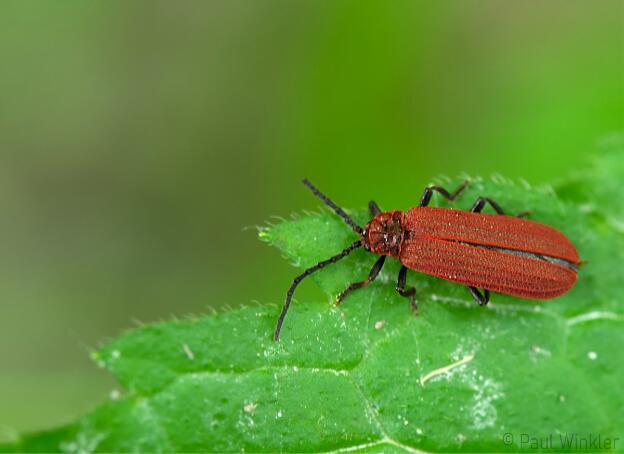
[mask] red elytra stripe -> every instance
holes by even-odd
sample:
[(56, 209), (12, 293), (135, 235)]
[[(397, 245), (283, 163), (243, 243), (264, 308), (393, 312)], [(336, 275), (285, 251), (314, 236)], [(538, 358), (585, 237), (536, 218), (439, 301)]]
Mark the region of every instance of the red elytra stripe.
[(550, 226), (516, 217), (485, 213), (475, 213), (446, 208), (417, 207), (409, 210), (407, 214), (407, 222), (408, 228), (416, 237), (421, 235), (443, 240), (459, 241), (522, 251), (554, 257), (566, 260), (575, 264), (579, 263), (580, 259), (574, 245), (561, 233)]
[(400, 260), (408, 268), (447, 280), (510, 295), (533, 299), (549, 299), (562, 295), (574, 285), (577, 276), (575, 272), (568, 268), (536, 259), (521, 257), (497, 251), (445, 241), (425, 235), (419, 235), (403, 242)]

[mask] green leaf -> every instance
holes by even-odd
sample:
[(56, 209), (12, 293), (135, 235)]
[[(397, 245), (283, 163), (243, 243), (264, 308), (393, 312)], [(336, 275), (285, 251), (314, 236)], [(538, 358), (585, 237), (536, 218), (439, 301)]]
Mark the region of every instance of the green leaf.
[[(394, 291), (399, 265), (390, 260), (375, 283), (350, 295), (338, 309), (331, 302), (349, 282), (364, 279), (376, 257), (361, 250), (311, 277), (328, 296), (325, 302), (295, 301), (285, 321), (280, 344), (270, 339), (280, 307), (254, 306), (208, 316), (149, 325), (128, 332), (95, 353), (93, 358), (116, 376), (125, 391), (72, 424), (54, 431), (27, 435), (1, 448), (7, 451), (307, 451), (462, 451), (573, 450), (624, 449), (624, 398), (620, 388), (624, 380), (624, 306), (619, 288), (624, 276), (624, 205), (618, 196), (624, 171), (617, 149), (603, 152), (589, 169), (552, 188), (538, 188), (497, 177), (487, 180), (476, 178), (454, 206), (465, 210), (480, 194), (495, 198), (510, 214), (531, 209), (531, 218), (565, 231), (589, 263), (581, 269), (576, 287), (558, 300), (536, 302), (495, 294), (489, 307), (478, 307), (464, 287), (412, 272), (407, 284), (416, 286), (421, 315), (413, 317), (406, 301)], [(332, 213), (320, 212), (294, 218), (260, 230), (260, 238), (277, 247), (300, 269), (335, 254), (357, 237)], [(357, 210), (353, 215), (363, 224), (369, 215)], [(451, 189), (462, 179), (441, 181)]]

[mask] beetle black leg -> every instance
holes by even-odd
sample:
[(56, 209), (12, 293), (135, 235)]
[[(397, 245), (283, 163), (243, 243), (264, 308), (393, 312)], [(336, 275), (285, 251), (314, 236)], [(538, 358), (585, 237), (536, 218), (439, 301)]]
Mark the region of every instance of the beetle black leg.
[(468, 286), (468, 288), (470, 291), (473, 297), (479, 305), (484, 306), (488, 304), (490, 298), (490, 294), (489, 290), (485, 289), (483, 291), (483, 295), (476, 287)]
[(470, 182), (467, 179), (463, 184), (458, 187), (453, 193), (449, 193), (447, 190), (442, 187), (438, 186), (432, 186), (425, 188), (422, 195), (420, 200), (419, 207), (424, 207), (428, 205), (432, 196), (433, 192), (435, 191), (442, 195), (443, 197), (452, 202), (463, 192)]
[(411, 287), (406, 289), (406, 280), (408, 267), (402, 266), (399, 272), (397, 283), (396, 290), (400, 295), (404, 297), (409, 298), (411, 308), (417, 315), (418, 311), (418, 307), (415, 298), (416, 291), (415, 287)]
[(377, 202), (370, 200), (368, 206), (370, 215), (373, 217), (380, 213), (381, 213), (381, 209), (379, 207), (376, 203)]
[[(502, 215), (506, 214), (502, 208), (501, 208), (499, 204), (492, 199), (484, 197), (479, 197), (472, 206), (471, 211), (477, 213), (482, 211), (488, 202), (496, 212), (497, 214)], [(530, 213), (530, 211), (523, 211), (515, 216), (521, 218), (528, 216)]]
[(496, 212), (500, 215), (505, 215), (504, 211), (497, 202), (489, 198), (479, 197), (475, 202), (472, 207), (470, 211), (478, 213), (482, 211), (486, 204), (489, 203)]
[(343, 291), (337, 296), (337, 300), (336, 304), (339, 305), (346, 297), (350, 293), (354, 290), (365, 287), (370, 283), (375, 280), (382, 268), (384, 264), (386, 256), (381, 256), (375, 263), (370, 271), (367, 279), (363, 281), (359, 282), (352, 283)]

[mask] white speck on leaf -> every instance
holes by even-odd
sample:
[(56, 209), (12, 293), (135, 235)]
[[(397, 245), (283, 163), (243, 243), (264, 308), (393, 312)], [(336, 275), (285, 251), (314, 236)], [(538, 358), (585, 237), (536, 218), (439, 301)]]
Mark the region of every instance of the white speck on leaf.
[(375, 321), (374, 328), (378, 330), (382, 328), (385, 324), (386, 323), (385, 320), (380, 320), (376, 322)]
[(250, 413), (254, 412), (256, 409), (257, 408), (257, 404), (253, 403), (249, 403), (245, 405), (244, 406), (243, 408), (245, 412)]
[[(278, 351), (279, 345), (269, 345), (263, 352), (263, 356), (266, 358), (270, 358), (275, 355)], [(295, 343), (291, 340), (291, 344)]]
[(112, 389), (109, 395), (109, 396), (111, 400), (118, 400), (120, 396), (120, 391), (116, 389)]
[(111, 353), (111, 358), (114, 359), (119, 359), (121, 356), (121, 352), (118, 350), (113, 350)]
[(187, 344), (185, 344), (187, 343), (183, 344), (183, 350), (186, 355), (191, 361), (194, 360), (195, 357), (193, 352)]
[(282, 418), (283, 414), (282, 416), (282, 412), (280, 409), (277, 414), (277, 418)]
[(597, 353), (593, 351), (591, 351), (587, 353), (588, 358), (591, 360), (596, 360), (597, 358)]
[(537, 345), (533, 345), (535, 346), (532, 346), (531, 351), (534, 355), (530, 357), (533, 362), (536, 362), (537, 360), (536, 356), (539, 355), (543, 356), (548, 357), (552, 356), (551, 352), (548, 350), (541, 347)]

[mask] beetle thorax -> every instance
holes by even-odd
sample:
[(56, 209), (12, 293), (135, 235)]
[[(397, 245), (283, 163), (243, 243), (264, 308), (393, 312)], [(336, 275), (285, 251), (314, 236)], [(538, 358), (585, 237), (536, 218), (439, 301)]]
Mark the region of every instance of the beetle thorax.
[(376, 215), (366, 226), (362, 235), (362, 243), (364, 247), (372, 252), (379, 254), (392, 256), (398, 258), (400, 254), (401, 246), (404, 236), (403, 222), (405, 217), (404, 213), (400, 211), (388, 211)]

